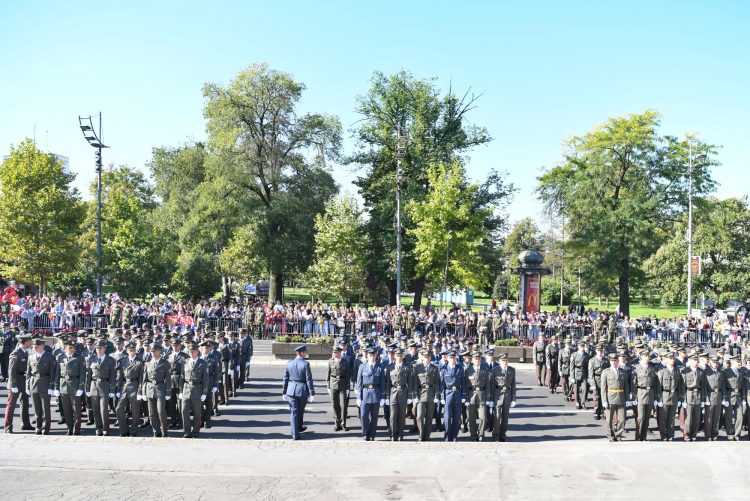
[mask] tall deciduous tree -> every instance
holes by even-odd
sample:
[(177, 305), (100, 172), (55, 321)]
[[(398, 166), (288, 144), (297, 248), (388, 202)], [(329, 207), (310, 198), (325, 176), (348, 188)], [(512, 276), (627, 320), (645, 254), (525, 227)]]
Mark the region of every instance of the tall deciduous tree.
[(64, 171), (62, 163), (50, 155), (40, 151), (32, 140), (26, 139), (17, 147), (12, 147), (9, 158), (4, 161), (0, 170), (0, 264), (3, 276), (15, 279), (23, 283), (36, 283), (44, 295), (48, 280), (76, 268), (80, 252), (77, 242), (84, 211), (77, 192), (71, 185), (75, 176)]
[(430, 189), (426, 198), (421, 201), (410, 201), (406, 209), (416, 226), (408, 231), (415, 239), (416, 271), (425, 276), (429, 287), (433, 290), (445, 288), (479, 287), (486, 283), (489, 269), (486, 264), (481, 261), (479, 251), (487, 233), (483, 220), (491, 216), (492, 210), (474, 207), (474, 198), (479, 187), (466, 181), (463, 170), (457, 161), (450, 164), (442, 163), (431, 164), (427, 169), (427, 173)]
[(324, 213), (315, 217), (315, 259), (305, 275), (305, 282), (310, 287), (312, 294), (316, 297), (334, 296), (340, 298), (342, 302), (356, 297), (364, 291), (366, 274), (364, 256), (367, 245), (362, 216), (356, 201), (351, 197), (342, 196), (330, 200)]
[[(353, 131), (357, 144), (357, 150), (348, 161), (363, 168), (364, 172), (355, 183), (358, 187), (369, 216), (366, 227), (370, 243), (368, 250), (368, 284), (370, 288), (390, 297), (391, 305), (396, 301), (395, 264), (396, 235), (395, 231), (396, 159), (396, 133), (398, 126), (408, 141), (402, 164), (402, 203), (424, 201), (430, 188), (426, 167), (432, 163), (445, 162), (450, 163), (460, 159), (472, 148), (492, 141), (486, 129), (469, 124), (466, 116), (475, 106), (477, 97), (469, 93), (459, 96), (450, 89), (442, 96), (432, 79), (417, 80), (409, 72), (403, 71), (389, 77), (378, 71), (373, 75), (368, 93), (358, 98), (356, 110), (364, 118)], [(425, 274), (417, 271), (414, 252), (415, 240), (414, 234), (406, 230), (403, 235), (403, 252), (402, 265), (406, 288), (415, 293), (414, 303), (418, 308), (427, 278)], [(493, 171), (488, 177), (487, 194), (495, 194), (498, 186), (494, 181), (500, 181), (500, 191), (508, 190)], [(409, 214), (404, 214), (403, 225), (404, 230), (414, 229), (415, 225)]]
[[(664, 239), (664, 229), (684, 211), (687, 191), (687, 142), (658, 135), (659, 115), (651, 110), (640, 114), (612, 118), (583, 136), (575, 137), (569, 143), (570, 152), (559, 166), (547, 170), (539, 179), (538, 194), (551, 212), (564, 214), (570, 236), (565, 246), (596, 270), (618, 280), (620, 312), (629, 314), (631, 280), (643, 278), (641, 266), (644, 260), (656, 250)], [(714, 185), (709, 173), (710, 166), (716, 164), (714, 146), (698, 142), (692, 149), (706, 158), (694, 169), (695, 193), (699, 195), (710, 191)]]
[[(293, 199), (298, 194), (303, 194), (309, 188), (301, 185), (302, 180), (323, 183), (330, 189), (332, 179), (325, 167), (325, 160), (338, 159), (341, 142), (341, 127), (337, 117), (318, 113), (298, 114), (297, 107), (305, 86), (288, 73), (274, 70), (261, 63), (240, 72), (227, 86), (209, 82), (204, 88), (206, 103), (204, 113), (208, 121), (207, 127), (216, 162), (209, 164), (210, 175), (216, 179), (218, 200), (233, 198), (254, 226), (254, 233), (262, 241), (253, 243), (253, 248), (261, 250), (270, 278), (269, 301), (283, 298), (283, 274), (295, 269), (300, 261), (310, 260), (312, 249), (293, 229), (305, 226), (312, 228), (314, 220), (300, 221), (298, 217), (310, 211), (300, 212), (301, 204), (314, 201)], [(293, 252), (277, 252), (284, 248)], [(325, 201), (331, 192), (324, 192)]]

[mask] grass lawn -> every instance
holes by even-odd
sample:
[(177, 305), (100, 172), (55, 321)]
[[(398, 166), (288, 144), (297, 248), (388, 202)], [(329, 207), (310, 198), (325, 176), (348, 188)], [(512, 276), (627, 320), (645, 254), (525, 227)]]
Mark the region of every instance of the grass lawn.
[[(639, 303), (631, 303), (630, 308), (630, 317), (635, 318), (643, 317), (670, 318), (676, 316), (680, 317), (687, 315), (687, 310), (686, 306), (672, 305), (667, 308), (652, 307)], [(605, 302), (600, 306), (598, 302), (590, 302), (585, 305), (586, 309), (597, 309), (600, 311), (613, 311), (617, 306), (616, 302), (610, 301), (610, 307), (606, 309)], [(544, 305), (540, 308), (544, 311), (552, 311), (556, 310), (557, 306)]]

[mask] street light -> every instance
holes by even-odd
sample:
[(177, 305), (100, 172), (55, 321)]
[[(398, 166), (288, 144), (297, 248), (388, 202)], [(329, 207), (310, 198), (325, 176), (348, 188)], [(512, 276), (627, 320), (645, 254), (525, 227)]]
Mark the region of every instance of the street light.
[(92, 147), (96, 148), (95, 155), (95, 164), (98, 177), (97, 184), (97, 252), (96, 275), (96, 290), (97, 296), (101, 296), (102, 282), (101, 268), (102, 254), (101, 241), (102, 243), (101, 222), (101, 214), (102, 204), (101, 200), (102, 182), (102, 158), (101, 153), (103, 148), (109, 148), (101, 142), (102, 132), (102, 120), (100, 111), (98, 133), (94, 129), (91, 116), (85, 117), (79, 116), (79, 125), (83, 133), (84, 137)]
[(401, 134), (401, 124), (397, 125), (397, 143), (396, 148), (397, 170), (396, 211), (396, 275), (396, 306), (400, 308), (401, 304), (400, 296), (401, 294), (401, 182), (402, 178), (401, 165), (401, 160), (404, 156), (405, 152), (405, 138)]
[[(693, 223), (693, 175), (694, 169), (692, 145), (693, 147), (693, 138), (689, 136), (688, 141), (689, 150), (688, 159), (688, 179), (689, 183), (688, 192), (688, 259), (687, 304), (687, 310), (688, 320), (692, 315), (692, 247), (693, 233), (692, 229)], [(706, 159), (706, 154), (700, 154), (697, 159)]]

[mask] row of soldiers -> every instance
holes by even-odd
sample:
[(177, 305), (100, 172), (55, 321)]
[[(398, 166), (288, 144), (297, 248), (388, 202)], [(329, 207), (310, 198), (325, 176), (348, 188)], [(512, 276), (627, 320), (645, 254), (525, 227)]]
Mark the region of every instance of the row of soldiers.
[(5, 433), (13, 433), (13, 419), (16, 406), (21, 401), (22, 430), (32, 430), (27, 403), (31, 398), (36, 418), (36, 434), (48, 434), (51, 426), (51, 397), (57, 397), (61, 419), (57, 423), (66, 425), (68, 435), (79, 435), (83, 413), (89, 414), (87, 424), (94, 425), (97, 436), (110, 434), (110, 410), (116, 415), (120, 436), (137, 436), (139, 427), (151, 427), (155, 437), (167, 437), (169, 428), (183, 428), (185, 438), (197, 437), (201, 428), (211, 428), (211, 416), (219, 416), (219, 405), (229, 405), (229, 400), (248, 380), (253, 351), (252, 339), (244, 331), (219, 333), (204, 331), (201, 336), (188, 333), (181, 335), (176, 331), (153, 337), (150, 331), (112, 329), (100, 331), (98, 339), (84, 329), (75, 335), (59, 334), (53, 348), (41, 338), (33, 339), (27, 332), (17, 335), (17, 346), (10, 355), (8, 384), (9, 396), (5, 418)]
[(333, 348), (332, 357), (328, 363), (326, 384), (332, 399), (332, 408), (335, 421), (334, 431), (346, 430), (347, 409), (350, 396), (353, 391), (359, 412), (363, 441), (374, 441), (381, 407), (391, 441), (403, 441), (407, 418), (413, 419), (414, 427), (410, 430), (417, 433), (419, 442), (430, 440), (435, 417), (438, 429), (444, 430), (444, 441), (457, 441), (459, 430), (468, 431), (473, 441), (484, 441), (485, 431), (491, 430), (493, 441), (506, 441), (509, 409), (516, 405), (516, 380), (514, 368), (508, 365), (507, 354), (501, 354), (496, 358), (493, 348), (481, 352), (477, 344), (473, 348), (447, 345), (441, 352), (430, 348), (431, 343), (417, 332), (409, 343), (406, 336), (395, 333), (400, 342), (391, 343), (388, 338), (381, 337), (379, 346), (371, 340), (355, 340), (354, 347), (345, 336)]
[(634, 418), (636, 440), (646, 441), (652, 414), (656, 417), (661, 441), (674, 440), (675, 422), (677, 417), (685, 441), (694, 441), (702, 429), (707, 440), (717, 440), (722, 426), (729, 440), (740, 440), (743, 428), (748, 429), (748, 413), (746, 409), (750, 401), (750, 342), (740, 346), (728, 339), (713, 355), (697, 346), (671, 345), (666, 348), (659, 347), (656, 341), (637, 338), (632, 347), (627, 346), (622, 338), (616, 339), (614, 344), (594, 343), (589, 338), (578, 342), (575, 352), (567, 339), (561, 348), (555, 336), (548, 343), (542, 335), (534, 344), (533, 352), (537, 370), (537, 384), (547, 384), (553, 394), (561, 381), (564, 395), (579, 408), (586, 408), (590, 392), (595, 419), (605, 417), (607, 424), (607, 436), (612, 441), (620, 441), (623, 436), (627, 410), (631, 410)]

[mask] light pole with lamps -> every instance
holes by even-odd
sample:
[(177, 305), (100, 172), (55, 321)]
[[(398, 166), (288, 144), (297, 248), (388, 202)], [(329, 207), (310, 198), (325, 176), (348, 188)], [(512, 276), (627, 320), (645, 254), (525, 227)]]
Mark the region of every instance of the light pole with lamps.
[(94, 129), (91, 116), (85, 117), (79, 116), (79, 125), (85, 138), (91, 146), (95, 148), (95, 162), (98, 179), (97, 180), (97, 251), (96, 274), (96, 292), (97, 296), (101, 297), (102, 281), (101, 267), (102, 257), (102, 246), (101, 217), (102, 203), (101, 199), (102, 185), (102, 160), (101, 153), (103, 148), (109, 148), (102, 143), (101, 139), (102, 135), (101, 131), (102, 127), (101, 113), (100, 111), (98, 133)]

